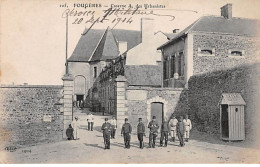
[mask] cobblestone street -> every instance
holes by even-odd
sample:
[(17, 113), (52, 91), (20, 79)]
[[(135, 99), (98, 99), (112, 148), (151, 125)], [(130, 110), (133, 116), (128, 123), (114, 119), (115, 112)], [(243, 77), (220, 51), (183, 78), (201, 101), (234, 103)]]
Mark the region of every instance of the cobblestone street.
[(123, 139), (120, 135), (120, 132), (117, 132), (116, 139), (111, 140), (111, 150), (104, 150), (103, 139), (100, 127), (102, 124), (105, 116), (99, 116), (95, 115), (94, 131), (88, 131), (87, 128), (86, 113), (77, 112), (81, 122), (80, 136), (80, 140), (74, 141), (63, 141), (55, 143), (47, 143), (34, 146), (30, 146), (18, 149), (14, 152), (0, 151), (0, 163), (259, 163), (260, 156), (257, 153), (258, 150), (250, 148), (245, 148), (234, 146), (230, 146), (226, 144), (214, 144), (204, 141), (200, 141), (192, 139), (183, 147), (179, 147), (178, 141), (174, 142), (170, 141), (168, 147), (158, 147), (159, 143), (159, 136), (157, 140), (157, 147), (153, 149), (148, 147), (148, 137), (145, 138), (145, 143), (146, 147), (143, 149), (139, 149), (138, 142), (136, 134), (132, 134), (131, 145), (131, 149), (124, 149)]

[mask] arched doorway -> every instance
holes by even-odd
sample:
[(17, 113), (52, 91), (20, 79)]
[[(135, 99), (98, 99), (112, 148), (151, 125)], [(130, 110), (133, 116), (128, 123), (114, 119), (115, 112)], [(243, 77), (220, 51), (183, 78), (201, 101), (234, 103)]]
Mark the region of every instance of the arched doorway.
[(76, 77), (75, 75), (74, 84), (74, 93), (75, 97), (74, 100), (78, 101), (82, 101), (81, 100), (83, 101), (85, 100), (84, 97), (85, 99), (86, 89), (86, 78), (82, 75), (77, 75)]
[(164, 104), (160, 102), (152, 102), (151, 105), (151, 118), (150, 118), (151, 120), (153, 116), (156, 116), (156, 119), (159, 125), (161, 125), (163, 120), (164, 116), (163, 106)]
[(159, 121), (160, 118), (160, 122), (157, 123), (161, 123), (164, 118), (165, 116), (166, 118), (166, 114), (168, 109), (168, 102), (164, 99), (161, 97), (157, 96), (152, 98), (148, 100), (147, 101), (147, 118), (148, 122), (151, 121), (153, 114), (156, 116), (158, 121)]

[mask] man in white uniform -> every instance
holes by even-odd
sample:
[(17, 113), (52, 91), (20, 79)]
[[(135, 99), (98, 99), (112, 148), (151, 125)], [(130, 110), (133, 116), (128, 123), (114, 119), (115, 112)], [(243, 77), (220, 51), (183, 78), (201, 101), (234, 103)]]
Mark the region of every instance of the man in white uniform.
[(88, 125), (88, 130), (91, 131), (89, 130), (93, 131), (94, 117), (90, 112), (87, 117)]
[(185, 127), (184, 140), (185, 138), (186, 142), (188, 142), (190, 133), (191, 128), (192, 130), (192, 125), (190, 119), (189, 120), (188, 116), (187, 114), (184, 120), (183, 120)]
[(71, 125), (74, 131), (73, 130), (74, 138), (75, 140), (79, 139), (79, 120), (78, 122), (79, 118), (76, 116), (72, 122)]
[(172, 114), (172, 117), (170, 121), (169, 122), (170, 130), (170, 134), (172, 138), (173, 142), (175, 142), (176, 136), (176, 126), (178, 122), (178, 121), (175, 116), (175, 114)]
[(112, 127), (111, 134), (111, 139), (115, 139), (115, 135), (117, 127), (117, 119), (116, 121), (115, 117), (114, 115), (110, 121), (111, 127)]

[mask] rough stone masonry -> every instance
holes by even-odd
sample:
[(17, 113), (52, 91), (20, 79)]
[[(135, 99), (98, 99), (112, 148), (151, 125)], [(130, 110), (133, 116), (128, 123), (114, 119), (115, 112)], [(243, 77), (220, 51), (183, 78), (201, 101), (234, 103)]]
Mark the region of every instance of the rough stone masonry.
[(33, 144), (41, 142), (50, 142), (62, 140), (63, 126), (63, 113), (60, 112), (61, 106), (59, 103), (60, 98), (62, 97), (63, 86), (47, 86), (17, 85), (13, 85), (5, 86), (1, 85), (0, 89), (0, 143), (5, 143), (9, 145), (14, 145), (18, 147), (21, 145)]

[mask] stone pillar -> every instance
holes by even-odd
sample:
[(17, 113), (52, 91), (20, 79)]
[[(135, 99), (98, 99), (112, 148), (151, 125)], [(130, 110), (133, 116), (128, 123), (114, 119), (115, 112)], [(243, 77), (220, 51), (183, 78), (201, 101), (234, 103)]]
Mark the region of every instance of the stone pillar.
[(120, 130), (118, 131), (121, 131), (121, 128), (124, 122), (124, 120), (127, 116), (128, 117), (126, 113), (127, 112), (127, 108), (126, 103), (127, 103), (126, 96), (126, 78), (124, 76), (120, 75), (115, 79), (116, 85), (116, 111), (117, 125)]
[(63, 101), (63, 108), (64, 114), (63, 112), (64, 118), (64, 125), (63, 134), (63, 138), (67, 138), (66, 135), (66, 130), (71, 122), (72, 122), (73, 118), (73, 103), (72, 105), (73, 97), (73, 86), (74, 78), (73, 76), (69, 74), (65, 74), (62, 79), (63, 81), (63, 87), (64, 91), (63, 96), (64, 94)]

